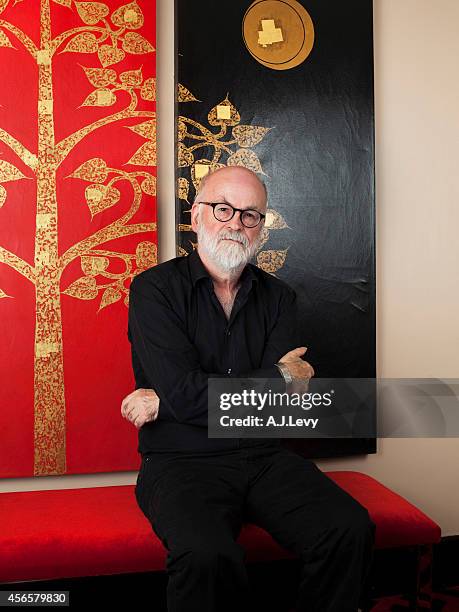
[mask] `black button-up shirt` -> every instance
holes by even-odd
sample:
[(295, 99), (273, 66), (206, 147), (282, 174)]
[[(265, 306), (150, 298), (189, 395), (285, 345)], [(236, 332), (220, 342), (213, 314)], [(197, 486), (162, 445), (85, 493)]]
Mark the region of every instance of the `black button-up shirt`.
[[(229, 321), (215, 293), (212, 279), (195, 249), (190, 255), (173, 259), (146, 270), (136, 276), (130, 285), (128, 328), (128, 337), (131, 343), (133, 368), (137, 388), (153, 388), (160, 398), (158, 418), (154, 421), (146, 423), (139, 429), (138, 453), (144, 454), (149, 452), (179, 450), (188, 451), (208, 451), (234, 449), (252, 444), (250, 439), (207, 438), (208, 381), (209, 377), (276, 378), (283, 377), (275, 364), (284, 354), (300, 345), (296, 336), (296, 292), (283, 281), (249, 263), (245, 267), (240, 278), (241, 285), (237, 293)], [(253, 444), (279, 443), (279, 441), (256, 439)]]

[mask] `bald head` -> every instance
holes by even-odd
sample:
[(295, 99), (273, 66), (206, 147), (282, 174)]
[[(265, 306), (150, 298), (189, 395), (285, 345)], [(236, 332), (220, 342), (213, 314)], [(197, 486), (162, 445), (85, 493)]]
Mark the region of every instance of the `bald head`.
[(197, 202), (203, 199), (203, 195), (209, 187), (213, 187), (218, 184), (222, 184), (228, 181), (230, 182), (237, 181), (252, 187), (258, 185), (258, 188), (262, 190), (265, 208), (266, 208), (268, 195), (266, 186), (256, 173), (242, 166), (226, 166), (210, 172), (201, 179), (199, 186), (199, 188), (194, 201)]

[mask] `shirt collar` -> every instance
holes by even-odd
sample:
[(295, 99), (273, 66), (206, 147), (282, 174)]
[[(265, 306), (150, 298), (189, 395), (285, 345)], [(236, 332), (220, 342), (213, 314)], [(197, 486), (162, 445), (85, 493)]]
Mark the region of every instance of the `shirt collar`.
[[(198, 249), (194, 249), (188, 256), (190, 274), (193, 286), (193, 288), (201, 278), (207, 278), (211, 281), (211, 277), (204, 265), (198, 253)], [(258, 282), (258, 278), (252, 268), (252, 264), (247, 264), (243, 270), (240, 277), (241, 286), (247, 284), (251, 286), (252, 281)]]

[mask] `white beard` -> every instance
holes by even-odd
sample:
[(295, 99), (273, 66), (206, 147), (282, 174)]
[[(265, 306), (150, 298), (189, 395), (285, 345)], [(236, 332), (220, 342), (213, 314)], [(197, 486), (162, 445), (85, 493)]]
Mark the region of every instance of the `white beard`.
[[(205, 252), (208, 258), (221, 270), (225, 272), (229, 272), (242, 269), (250, 260), (256, 252), (262, 240), (261, 232), (249, 249), (249, 242), (246, 236), (238, 232), (227, 230), (223, 230), (218, 234), (213, 236), (208, 233), (200, 219), (198, 217), (198, 226), (197, 233), (199, 249)], [(237, 242), (232, 242), (222, 238), (230, 238)]]

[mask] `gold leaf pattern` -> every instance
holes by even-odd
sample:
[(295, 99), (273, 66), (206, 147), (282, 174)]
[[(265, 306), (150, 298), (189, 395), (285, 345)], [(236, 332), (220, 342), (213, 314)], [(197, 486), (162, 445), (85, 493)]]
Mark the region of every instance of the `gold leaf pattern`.
[(145, 80), (140, 91), (140, 95), (143, 100), (150, 101), (156, 101), (156, 79), (152, 77)]
[(178, 146), (177, 152), (178, 158), (178, 167), (184, 167), (189, 166), (194, 163), (194, 158), (193, 154), (184, 144), (180, 142)]
[(111, 207), (119, 201), (120, 197), (120, 192), (116, 188), (98, 184), (89, 185), (85, 190), (85, 197), (92, 217), (97, 214)]
[(136, 2), (131, 2), (131, 3), (121, 6), (112, 13), (111, 19), (114, 24), (120, 27), (124, 27), (128, 29), (137, 29), (143, 26), (144, 20), (143, 14)]
[(245, 125), (238, 125), (233, 128), (232, 133), (237, 142), (240, 147), (251, 147), (259, 143), (263, 139), (266, 134), (272, 128), (266, 128), (257, 126)]
[(10, 0), (0, 0), (0, 15), (6, 7), (9, 1)]
[(217, 169), (222, 168), (225, 166), (224, 164), (216, 163), (206, 159), (200, 159), (191, 167), (191, 176), (194, 187), (196, 192), (198, 191), (200, 183), (203, 177), (204, 176), (198, 176), (196, 171), (196, 167), (209, 166), (209, 174)]
[[(212, 108), (208, 115), (208, 121), (210, 125), (215, 126), (220, 126), (225, 125), (230, 126), (234, 126), (240, 122), (240, 116), (237, 110), (233, 104), (229, 100), (227, 96), (224, 100)], [(229, 107), (229, 118), (219, 118), (219, 112), (218, 107)]]
[(1, 288), (0, 291), (0, 300), (1, 298), (12, 297), (8, 295), (7, 295)]
[(136, 133), (142, 136), (147, 139), (155, 141), (156, 139), (156, 125), (154, 120), (149, 120), (133, 126), (125, 126), (127, 127)]
[(98, 56), (101, 63), (104, 67), (117, 63), (124, 59), (125, 54), (123, 50), (113, 46), (109, 45), (101, 45), (98, 51)]
[(184, 121), (180, 120), (178, 122), (177, 128), (178, 132), (177, 137), (179, 141), (183, 141), (187, 134), (187, 127)]
[(99, 311), (107, 306), (116, 302), (122, 297), (122, 293), (120, 290), (113, 287), (107, 287), (104, 291), (102, 297), (99, 307)]
[(188, 202), (189, 204), (188, 198), (190, 185), (188, 180), (184, 177), (179, 177), (177, 180), (177, 194), (179, 198)]
[(264, 227), (271, 230), (284, 229), (288, 227), (288, 226), (281, 214), (274, 210), (275, 209), (268, 208), (266, 212), (266, 217)]
[(143, 182), (142, 180), (141, 187), (142, 191), (148, 195), (156, 195), (156, 177), (153, 175), (149, 175)]
[(188, 102), (199, 101), (186, 87), (178, 83), (177, 88), (177, 101), (180, 102)]
[(262, 173), (263, 172), (258, 156), (253, 151), (246, 149), (239, 149), (227, 159), (227, 166), (242, 166), (247, 168), (255, 172)]
[(109, 11), (108, 6), (103, 3), (97, 2), (74, 2), (77, 9), (79, 15), (83, 22), (88, 25), (94, 25), (108, 15)]
[(0, 186), (0, 209), (4, 204), (6, 200), (7, 194), (7, 193), (6, 189), (1, 185)]
[(135, 70), (131, 70), (120, 73), (120, 81), (127, 86), (131, 86), (135, 87), (141, 85), (143, 79), (142, 72), (142, 68)]
[(157, 264), (157, 249), (156, 244), (149, 241), (145, 241), (138, 243), (136, 249), (136, 263), (138, 268), (142, 270), (153, 266)]
[(94, 276), (102, 273), (107, 269), (109, 264), (109, 260), (107, 257), (97, 256), (81, 256), (81, 267), (85, 275)]
[(126, 164), (139, 165), (156, 166), (157, 163), (156, 158), (156, 144), (153, 142), (145, 142), (134, 154)]
[(62, 291), (62, 293), (79, 299), (86, 300), (91, 300), (97, 297), (98, 292), (95, 278), (91, 276), (85, 276), (73, 282), (66, 290)]
[(111, 89), (104, 88), (99, 88), (91, 93), (84, 101), (81, 106), (98, 106), (100, 107), (113, 105), (116, 101), (116, 96)]
[(25, 178), (27, 178), (20, 170), (10, 163), (0, 159), (0, 183), (11, 181), (18, 180)]
[(122, 46), (125, 51), (129, 53), (136, 54), (144, 54), (156, 51), (155, 50), (155, 47), (146, 39), (141, 35), (134, 32), (128, 32), (124, 35)]
[(187, 256), (188, 254), (188, 253), (185, 249), (180, 246), (178, 246), (178, 256)]
[(0, 47), (9, 47), (14, 48), (9, 39), (3, 30), (0, 30)]
[(97, 88), (105, 87), (116, 82), (117, 78), (117, 74), (115, 70), (107, 68), (92, 68), (83, 66), (86, 76), (92, 85)]
[(278, 270), (284, 265), (288, 249), (283, 250), (273, 250), (261, 251), (257, 256), (257, 265), (265, 271), (270, 273), (274, 273)]
[(66, 46), (61, 52), (91, 53), (97, 52), (98, 46), (97, 39), (95, 35), (89, 32), (85, 32), (79, 34), (70, 40)]
[(88, 181), (93, 181), (97, 183), (103, 183), (106, 179), (108, 175), (108, 169), (105, 160), (98, 158), (93, 158), (86, 161), (73, 172), (70, 176), (76, 178)]

